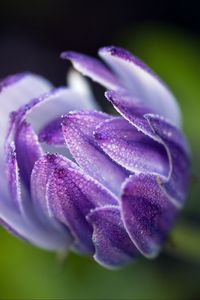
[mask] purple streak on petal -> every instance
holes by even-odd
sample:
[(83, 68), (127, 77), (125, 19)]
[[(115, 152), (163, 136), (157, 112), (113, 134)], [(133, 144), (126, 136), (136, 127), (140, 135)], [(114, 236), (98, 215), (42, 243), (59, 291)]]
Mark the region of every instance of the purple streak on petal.
[(39, 140), (41, 143), (44, 142), (50, 145), (59, 146), (64, 145), (64, 143), (65, 143), (61, 124), (62, 120), (61, 118), (57, 118), (52, 121), (44, 126), (40, 131), (38, 135)]
[(190, 155), (187, 142), (180, 130), (175, 127), (161, 118), (157, 116), (151, 115), (146, 115), (146, 117), (149, 121), (154, 131), (162, 140), (168, 152), (170, 163), (170, 167), (171, 169), (167, 181), (161, 181), (167, 193), (181, 205), (185, 202), (188, 190), (190, 169)]
[(20, 73), (12, 75), (9, 76), (0, 81), (0, 93), (4, 88), (8, 87), (13, 84), (16, 83), (24, 77), (30, 74), (27, 72), (23, 72), (25, 73)]
[(75, 164), (66, 159), (57, 161), (57, 166), (51, 176), (48, 183), (48, 190), (47, 192), (49, 209), (50, 213), (58, 220), (69, 228), (72, 234), (75, 238), (76, 244), (81, 251), (85, 253), (93, 253), (94, 249), (92, 241), (92, 226), (87, 222), (86, 217), (91, 210), (97, 207), (110, 204), (112, 205), (116, 205), (117, 201), (112, 194), (97, 182), (77, 168)]
[(104, 47), (99, 49), (99, 55), (103, 57), (107, 55), (110, 55), (114, 57), (120, 58), (125, 61), (134, 63), (136, 65), (157, 78), (159, 81), (160, 79), (145, 63), (128, 51), (122, 48), (113, 46), (107, 46), (109, 47)]
[(15, 139), (16, 151), (17, 159), (19, 167), (21, 177), (23, 181), (28, 188), (30, 188), (30, 176), (34, 165), (36, 161), (40, 158), (43, 153), (41, 146), (39, 144), (37, 136), (34, 132), (31, 126), (31, 125), (24, 121), (19, 125), (19, 126), (16, 131)]
[(8, 198), (7, 198), (10, 203), (14, 204), (14, 208), (12, 209), (15, 209), (20, 212), (22, 200), (21, 197), (21, 189), (19, 183), (19, 170), (17, 161), (16, 157), (16, 153), (15, 149), (14, 144), (8, 144), (6, 148), (6, 166), (5, 164), (6, 170), (7, 180), (10, 197)]
[(130, 53), (123, 49), (111, 46), (100, 49), (99, 54), (104, 59), (120, 78), (122, 82), (124, 87), (128, 92), (131, 95), (141, 100), (141, 104), (151, 108), (153, 112), (165, 117), (166, 117), (179, 127), (181, 122), (180, 111), (175, 98), (163, 82), (156, 76), (153, 73), (147, 66), (136, 58)]
[[(11, 208), (12, 205), (13, 210), (18, 214), (19, 214), (22, 219), (27, 220), (33, 216), (32, 211), (31, 200), (29, 195), (25, 189), (23, 189), (23, 185), (21, 185), (20, 170), (19, 170), (17, 158), (15, 146), (14, 142), (10, 142), (12, 143), (7, 142), (5, 148), (6, 160), (5, 164), (6, 172), (5, 171), (7, 182), (7, 189), (4, 189), (1, 185), (1, 193), (5, 195), (6, 196), (2, 197), (2, 201), (6, 201), (7, 203)], [(35, 221), (37, 224), (37, 217)]]
[(138, 251), (130, 239), (122, 223), (119, 208), (120, 207), (108, 206), (107, 207), (97, 208), (90, 213), (87, 218), (92, 225), (94, 230), (93, 233), (93, 241), (95, 248), (95, 253), (94, 257), (97, 262), (104, 266), (108, 268), (117, 268), (122, 266), (126, 264), (135, 259), (138, 255)]
[(124, 190), (122, 194), (121, 203), (122, 219), (131, 239), (142, 254), (148, 257), (155, 257), (160, 250), (166, 238), (168, 233), (174, 224), (177, 216), (178, 210), (171, 202), (158, 183), (157, 179), (154, 175), (141, 174), (139, 175), (134, 175), (128, 179), (124, 186)]
[(130, 174), (130, 173), (117, 164), (108, 157), (97, 144), (94, 137), (94, 132), (96, 128), (99, 124), (107, 119), (111, 118), (109, 115), (97, 112), (73, 112), (65, 116), (63, 120), (63, 132), (66, 143), (70, 151), (74, 158), (81, 167), (91, 176), (107, 187), (111, 191), (118, 195), (120, 194), (120, 188), (122, 183)]
[(105, 153), (106, 153), (115, 161), (127, 169), (132, 172), (141, 173), (149, 173), (161, 175), (167, 177), (169, 171), (168, 160), (165, 149), (162, 145), (140, 132), (126, 120), (122, 118), (118, 117), (103, 122), (98, 126), (95, 132), (95, 137), (98, 143), (101, 147)]
[(116, 89), (119, 85), (119, 80), (99, 61), (86, 55), (70, 51), (69, 51), (61, 53), (61, 58), (63, 59), (67, 59), (71, 61), (75, 69), (80, 72), (84, 75), (89, 77), (93, 80), (101, 84), (107, 88), (112, 89)]

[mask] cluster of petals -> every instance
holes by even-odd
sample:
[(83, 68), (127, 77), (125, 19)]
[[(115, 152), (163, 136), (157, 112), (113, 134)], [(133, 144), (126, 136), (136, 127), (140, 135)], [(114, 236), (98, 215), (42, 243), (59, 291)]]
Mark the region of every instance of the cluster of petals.
[[(46, 79), (34, 74), (26, 73), (10, 76), (0, 82), (0, 100), (1, 106), (0, 117), (0, 224), (13, 234), (41, 248), (52, 250), (70, 250), (82, 254), (91, 255), (100, 264), (109, 268), (116, 268), (135, 260), (138, 256), (143, 255), (149, 258), (155, 257), (161, 249), (186, 199), (188, 187), (190, 156), (188, 145), (181, 129), (181, 115), (176, 100), (165, 84), (142, 62), (127, 51), (113, 46), (100, 49), (99, 54), (104, 62), (76, 52), (65, 52), (60, 56), (71, 61), (76, 71), (70, 71), (68, 77), (68, 86), (55, 88)], [(93, 95), (83, 74), (106, 88), (105, 97), (113, 106), (117, 113), (113, 115), (102, 112)]]

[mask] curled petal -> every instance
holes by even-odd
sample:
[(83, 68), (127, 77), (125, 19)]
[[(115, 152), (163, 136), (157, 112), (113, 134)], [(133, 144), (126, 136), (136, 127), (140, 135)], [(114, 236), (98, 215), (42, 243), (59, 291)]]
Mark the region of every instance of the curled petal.
[(109, 204), (116, 205), (118, 200), (107, 190), (96, 181), (78, 169), (76, 165), (67, 159), (60, 159), (55, 161), (56, 165), (54, 171), (48, 181), (48, 189), (47, 193), (48, 201), (49, 213), (58, 220), (69, 228), (75, 239), (75, 246), (80, 249), (81, 252), (86, 253), (93, 253), (94, 250), (92, 240), (92, 226), (87, 222), (86, 217), (91, 210), (97, 207)]
[(15, 149), (13, 144), (7, 146), (7, 173), (9, 193), (8, 193), (7, 189), (1, 189), (0, 210), (0, 224), (13, 234), (27, 241), (45, 249), (53, 250), (60, 249), (68, 248), (71, 244), (72, 240), (70, 235), (65, 231), (60, 232), (51, 227), (45, 226), (40, 222), (31, 205), (31, 200), (27, 193), (26, 197), (26, 201), (23, 201), (20, 180), (18, 167), (17, 165)]
[(166, 177), (169, 171), (168, 160), (164, 147), (157, 142), (151, 139), (147, 136), (140, 132), (132, 125), (129, 122), (122, 118), (112, 118), (114, 119), (107, 120), (101, 123), (97, 128), (95, 132), (95, 137), (98, 143), (101, 147), (105, 153), (106, 153), (115, 161), (130, 171), (134, 173), (141, 173), (139, 172), (157, 174)]
[(116, 73), (121, 80), (125, 89), (132, 95), (143, 101), (140, 103), (152, 109), (154, 113), (158, 114), (167, 118), (172, 121), (175, 125), (180, 126), (180, 111), (175, 98), (163, 82), (142, 62), (137, 58), (127, 51), (123, 49), (111, 46), (100, 49), (99, 54), (109, 65)]
[(52, 88), (51, 84), (45, 79), (37, 75), (29, 73), (23, 73), (8, 77), (0, 82), (0, 103), (2, 107), (0, 117), (0, 131), (1, 135), (0, 144), (0, 151), (4, 150), (3, 149), (3, 143), (5, 138), (8, 122), (10, 112), (17, 110), (20, 106), (25, 104), (33, 98), (41, 94), (46, 92)]
[(151, 136), (153, 135), (153, 131), (148, 122), (144, 117), (144, 115), (151, 112), (151, 110), (146, 107), (141, 105), (138, 101), (140, 101), (136, 98), (130, 97), (128, 94), (123, 91), (107, 91), (105, 94), (106, 98), (111, 102), (114, 107), (121, 115), (123, 117), (136, 127), (138, 131), (142, 131), (145, 134)]
[(146, 174), (140, 174), (138, 175), (134, 175), (128, 179), (124, 186), (124, 188), (121, 199), (121, 212), (124, 225), (132, 240), (141, 253), (147, 257), (155, 257), (158, 253), (169, 231), (172, 227), (177, 216), (178, 210), (169, 200), (169, 197), (163, 191), (158, 182), (157, 176)]
[(18, 112), (18, 120), (22, 121), (22, 118), (27, 118), (35, 130), (37, 132), (47, 124), (67, 113), (72, 110), (78, 109), (81, 107), (86, 110), (92, 108), (92, 104), (84, 97), (77, 91), (67, 88), (62, 87), (50, 91), (49, 93), (44, 94), (41, 96), (32, 100), (28, 105), (22, 107)]
[(84, 75), (89, 77), (95, 81), (101, 84), (107, 88), (110, 89), (114, 89), (118, 87), (119, 83), (118, 79), (99, 61), (86, 55), (70, 51), (66, 51), (68, 52), (64, 52), (61, 54), (61, 58), (70, 60), (72, 62), (75, 69), (80, 72)]
[(171, 199), (175, 201), (175, 204), (182, 206), (185, 202), (188, 189), (190, 168), (189, 169), (190, 161), (190, 155), (187, 142), (185, 138), (181, 132), (175, 127), (158, 116), (150, 115), (145, 115), (155, 133), (161, 140), (161, 141), (165, 147), (168, 154), (169, 159), (170, 171), (168, 176), (168, 180), (164, 181), (161, 181), (164, 188), (169, 195), (170, 195)]
[(14, 234), (25, 240), (30, 242), (40, 247), (51, 250), (67, 248), (71, 245), (72, 238), (68, 230), (60, 225), (55, 226), (55, 221), (49, 220), (49, 222), (43, 223), (38, 217), (32, 204), (29, 194), (23, 195), (22, 187), (20, 183), (20, 179), (19, 172), (14, 145), (13, 144), (7, 145), (7, 163), (6, 170), (7, 168), (8, 189), (9, 193), (4, 192), (4, 190), (1, 190), (2, 199), (0, 199), (0, 222), (3, 226)]
[[(43, 226), (39, 223), (28, 221), (23, 219), (20, 214), (16, 212), (13, 208), (14, 207), (9, 205), (9, 201), (3, 201), (0, 198), (0, 224), (13, 234), (37, 246), (45, 249), (52, 250), (66, 249), (70, 246), (72, 241), (68, 234), (58, 234), (58, 232), (51, 229), (53, 228), (48, 228)], [(3, 195), (5, 200), (6, 195)]]
[(136, 248), (130, 239), (122, 223), (120, 214), (119, 207), (113, 206), (106, 206), (94, 209), (87, 217), (88, 221), (92, 224), (93, 228), (93, 241), (95, 249), (95, 253), (94, 257), (97, 262), (104, 266), (108, 268), (117, 268), (122, 266), (133, 260), (138, 256), (138, 252)]
[(189, 161), (190, 154), (189, 154), (187, 142), (181, 131), (166, 119), (157, 115), (147, 113), (146, 108), (141, 109), (140, 107), (131, 102), (131, 98), (119, 92), (107, 92), (106, 95), (108, 98), (123, 117), (124, 117), (139, 131), (151, 138), (155, 141), (159, 143), (164, 146), (166, 153), (168, 157), (169, 170), (167, 178), (164, 180), (160, 180), (165, 190), (169, 195), (172, 202), (179, 207), (182, 206), (186, 198), (187, 191), (188, 187), (189, 167), (190, 162)]
[(43, 152), (38, 140), (37, 136), (30, 125), (26, 122), (24, 120), (16, 130), (15, 138), (15, 142), (17, 159), (20, 171), (20, 174), (23, 181), (28, 188), (29, 190), (30, 180), (30, 176), (34, 165), (37, 160), (39, 159)]
[[(4, 149), (3, 144), (6, 137), (6, 141), (5, 150), (8, 151), (9, 145), (13, 144), (14, 140), (14, 124), (15, 114), (10, 112), (18, 109), (22, 105), (24, 105), (33, 98), (47, 91), (52, 88), (51, 84), (46, 80), (40, 76), (29, 73), (22, 73), (24, 74), (19, 74), (8, 77), (0, 82), (0, 102), (2, 107), (0, 117), (0, 132), (1, 136), (0, 143), (0, 160), (4, 161)], [(0, 167), (1, 187), (1, 198), (4, 190), (4, 194), (8, 195), (7, 185), (5, 175), (5, 169)], [(7, 196), (5, 200), (2, 197), (2, 201), (9, 201)], [(8, 122), (10, 113), (11, 114), (10, 123)], [(6, 130), (8, 130), (8, 134), (6, 136)], [(12, 175), (15, 176), (15, 174)]]
[[(37, 134), (41, 129), (39, 136), (40, 142), (43, 141), (50, 140), (49, 136), (52, 134), (44, 134), (47, 132), (45, 129), (50, 127), (52, 130), (52, 125), (48, 126), (51, 124), (56, 125), (56, 128), (61, 129), (61, 116), (71, 110), (81, 107), (85, 109), (89, 109), (92, 104), (86, 100), (89, 100), (83, 97), (80, 93), (71, 89), (65, 88), (58, 88), (51, 91), (31, 100), (28, 104), (21, 106), (19, 110), (12, 114), (10, 118), (10, 123), (9, 130), (7, 136), (7, 140), (13, 140), (16, 133), (15, 133), (21, 125), (20, 125), (24, 120), (28, 120), (32, 127)], [(48, 151), (52, 151), (51, 147)]]
[(96, 142), (93, 134), (96, 128), (101, 122), (111, 118), (109, 115), (97, 112), (72, 112), (63, 119), (62, 125), (64, 137), (68, 148), (75, 159), (80, 166), (91, 176), (96, 179), (105, 186), (113, 192), (118, 195), (120, 194), (120, 188), (123, 181), (129, 176), (128, 172), (113, 161), (103, 152)]

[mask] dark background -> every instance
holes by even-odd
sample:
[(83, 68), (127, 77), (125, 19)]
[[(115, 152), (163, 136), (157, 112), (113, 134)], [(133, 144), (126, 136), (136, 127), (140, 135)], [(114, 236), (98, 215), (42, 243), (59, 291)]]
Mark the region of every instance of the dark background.
[(153, 1), (135, 0), (129, 1), (105, 1), (49, 0), (7, 1), (0, 0), (0, 78), (8, 74), (28, 69), (46, 76), (51, 79), (54, 83), (59, 84), (62, 82), (66, 71), (66, 64), (59, 60), (59, 55), (61, 51), (71, 49), (95, 55), (98, 48), (104, 45), (123, 43), (120, 39), (130, 28), (134, 31), (143, 24), (155, 24), (155, 26), (165, 25), (173, 26), (199, 38), (200, 29), (200, 19), (198, 1)]
[[(68, 64), (59, 58), (60, 53), (65, 50), (74, 50), (90, 54), (95, 56), (98, 48), (107, 45), (115, 44), (127, 48), (143, 59), (148, 64), (163, 78), (173, 91), (182, 110), (184, 130), (191, 146), (193, 163), (192, 168), (192, 182), (187, 203), (171, 235), (174, 247), (172, 253), (164, 249), (159, 257), (154, 260), (143, 259), (121, 270), (115, 271), (109, 271), (101, 267), (90, 258), (77, 256), (71, 253), (67, 256), (66, 260), (61, 262), (56, 255), (29, 245), (7, 233), (4, 229), (0, 228), (0, 299), (123, 299), (152, 300), (161, 299), (165, 300), (200, 299), (200, 180), (199, 176), (200, 164), (200, 140), (199, 136), (200, 128), (200, 86), (199, 81), (200, 59), (200, 17), (198, 1), (143, 1), (116, 1), (36, 0), (16, 1), (0, 0), (0, 79), (10, 74), (27, 70), (43, 75), (48, 78), (56, 85), (65, 84)], [(98, 90), (102, 100), (104, 100), (102, 90)], [(4, 107), (0, 102), (0, 114)]]

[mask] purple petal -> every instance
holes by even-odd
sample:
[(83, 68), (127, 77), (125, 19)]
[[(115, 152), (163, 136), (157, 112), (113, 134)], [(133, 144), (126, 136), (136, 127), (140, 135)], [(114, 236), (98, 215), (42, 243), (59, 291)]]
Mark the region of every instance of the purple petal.
[(176, 219), (178, 211), (176, 207), (169, 200), (166, 194), (159, 185), (156, 177), (152, 175), (148, 175), (140, 174), (141, 175), (136, 175), (127, 180), (126, 184), (124, 185), (124, 189), (121, 200), (122, 219), (131, 239), (142, 254), (148, 257), (155, 257), (158, 253), (164, 242), (168, 233), (172, 227)]
[(30, 176), (34, 165), (37, 160), (39, 159), (43, 152), (38, 141), (37, 135), (34, 132), (32, 128), (29, 124), (24, 121), (19, 125), (19, 126), (16, 131), (15, 139), (16, 151), (17, 159), (19, 167), (21, 177), (23, 181), (28, 188), (29, 190), (30, 180)]
[(116, 205), (117, 201), (113, 195), (96, 181), (78, 169), (76, 165), (69, 160), (60, 158), (59, 160), (55, 161), (57, 165), (49, 180), (47, 193), (49, 209), (50, 213), (58, 220), (69, 228), (75, 238), (76, 244), (81, 251), (85, 253), (93, 253), (94, 250), (92, 240), (92, 226), (87, 222), (86, 217), (91, 210), (97, 207), (110, 204), (112, 205)]
[(144, 118), (144, 115), (151, 112), (152, 111), (139, 103), (137, 98), (134, 98), (121, 91), (107, 91), (105, 94), (106, 98), (111, 102), (116, 110), (127, 120), (132, 124), (140, 131), (141, 131), (145, 134), (150, 136), (154, 136), (155, 135), (152, 129), (149, 125), (148, 121)]
[(17, 163), (15, 149), (13, 144), (7, 146), (7, 165), (6, 165), (8, 185), (8, 193), (6, 189), (1, 189), (0, 210), (0, 222), (3, 226), (14, 234), (25, 240), (30, 242), (40, 247), (51, 250), (66, 248), (71, 245), (72, 239), (67, 228), (63, 228), (59, 225), (55, 226), (55, 221), (52, 227), (51, 221), (45, 224), (40, 221), (35, 211), (30, 198), (29, 194), (23, 195), (26, 197), (22, 197), (22, 191), (20, 182), (19, 171)]
[(113, 118), (113, 119), (102, 122), (98, 127), (95, 132), (95, 137), (98, 143), (101, 147), (105, 153), (106, 153), (115, 161), (130, 171), (134, 173), (138, 173), (139, 172), (156, 174), (164, 176), (168, 176), (169, 168), (168, 158), (164, 147), (157, 142), (140, 132), (132, 125), (127, 121), (121, 118)]
[(131, 104), (130, 97), (125, 96), (121, 93), (117, 92), (107, 92), (106, 95), (108, 98), (123, 117), (124, 117), (134, 126), (140, 131), (165, 147), (166, 152), (168, 156), (169, 164), (169, 172), (168, 177), (164, 182), (162, 179), (162, 183), (166, 191), (170, 196), (171, 201), (178, 206), (182, 206), (184, 201), (186, 197), (188, 187), (189, 167), (190, 164), (189, 159), (189, 153), (187, 143), (181, 131), (168, 121), (164, 118), (156, 115), (146, 113), (147, 109), (141, 109), (138, 105)]
[(118, 195), (120, 194), (120, 188), (122, 183), (129, 175), (129, 173), (117, 164), (110, 159), (101, 149), (96, 142), (93, 134), (96, 128), (101, 122), (111, 118), (110, 116), (102, 113), (92, 112), (72, 112), (65, 117), (63, 121), (63, 132), (66, 143), (71, 153), (79, 165), (91, 176), (96, 179), (114, 193)]
[(82, 73), (84, 75), (89, 77), (95, 81), (101, 84), (107, 88), (110, 89), (114, 89), (119, 86), (119, 82), (117, 78), (99, 61), (86, 55), (70, 51), (66, 52), (61, 53), (61, 58), (70, 60), (72, 63), (75, 69)]
[(109, 207), (97, 208), (90, 213), (87, 218), (92, 225), (94, 229), (93, 234), (93, 241), (95, 248), (95, 253), (94, 257), (97, 262), (106, 267), (111, 268), (116, 268), (124, 265), (133, 260), (138, 256), (138, 252), (136, 248), (130, 239), (125, 229), (121, 220), (120, 212), (118, 207), (108, 206)]
[[(5, 147), (8, 149), (13, 142), (15, 125), (14, 118), (15, 120), (15, 114), (12, 113), (9, 125), (9, 116), (10, 112), (19, 108), (19, 106), (23, 105), (29, 101), (34, 97), (49, 90), (51, 88), (51, 84), (43, 78), (39, 76), (27, 73), (11, 76), (3, 80), (0, 84), (0, 102), (2, 106), (0, 122), (0, 132), (1, 136), (0, 143), (0, 160), (3, 161), (4, 159), (3, 157), (4, 153), (3, 144), (6, 137), (6, 130), (8, 127), (7, 139)], [(0, 187), (1, 191), (1, 195), (6, 194), (5, 199), (1, 197), (2, 201), (8, 201), (9, 198), (7, 188), (7, 178), (5, 175), (5, 169), (1, 167), (0, 171), (1, 183)], [(11, 190), (14, 195), (14, 191), (15, 181), (14, 177), (16, 176), (16, 180), (18, 180), (18, 172), (16, 169), (16, 161), (13, 160), (13, 170), (15, 170), (15, 174), (9, 175), (12, 180), (12, 186)], [(18, 200), (19, 193), (16, 189), (16, 196)], [(10, 201), (14, 201), (15, 197)], [(10, 168), (10, 172), (12, 172)]]
[(44, 126), (40, 131), (38, 135), (38, 138), (41, 143), (44, 142), (50, 145), (59, 146), (64, 145), (65, 142), (62, 130), (62, 124), (61, 126), (62, 119), (60, 118), (56, 119), (55, 119), (49, 123)]
[(15, 149), (13, 144), (7, 146), (7, 167), (6, 165), (8, 184), (8, 189), (3, 188), (1, 187), (0, 210), (0, 224), (6, 229), (15, 235), (40, 247), (51, 250), (62, 249), (69, 247), (71, 243), (72, 239), (67, 230), (59, 231), (56, 229), (48, 226), (44, 226), (39, 220), (37, 216), (34, 211), (34, 209), (31, 205), (31, 200), (28, 194), (26, 196), (26, 201), (23, 201), (22, 196), (18, 166), (17, 165)]
[(47, 226), (52, 226), (60, 232), (64, 232), (63, 231), (67, 232), (70, 236), (69, 231), (66, 227), (64, 228), (53, 218), (49, 215), (48, 205), (47, 200), (47, 184), (50, 177), (53, 172), (59, 160), (61, 164), (63, 160), (63, 158), (61, 158), (57, 155), (45, 154), (35, 163), (31, 176), (31, 197), (34, 204), (34, 207), (36, 211), (38, 216), (43, 223), (49, 225)]
[(137, 58), (127, 51), (123, 49), (111, 46), (100, 49), (99, 54), (104, 59), (120, 78), (122, 82), (125, 89), (132, 95), (140, 99), (142, 104), (152, 109), (154, 113), (156, 113), (167, 118), (172, 121), (175, 125), (180, 126), (181, 119), (180, 115), (180, 111), (175, 99), (173, 95), (162, 81), (142, 62)]
[[(59, 88), (51, 91), (41, 96), (30, 101), (28, 104), (24, 105), (17, 111), (10, 116), (10, 124), (9, 129), (7, 135), (7, 140), (12, 140), (15, 133), (16, 128), (20, 127), (20, 123), (25, 119), (27, 119), (33, 128), (36, 133), (42, 128), (46, 126), (53, 121), (55, 121), (59, 124), (59, 120), (61, 120), (61, 116), (71, 110), (81, 107), (87, 109), (90, 107), (90, 103), (87, 98), (85, 98), (78, 92), (65, 88)], [(68, 156), (67, 150), (63, 151), (61, 150), (58, 152), (65, 152)], [(51, 152), (53, 150), (50, 148), (46, 149)], [(45, 144), (43, 148), (47, 148)]]
[(146, 115), (146, 117), (149, 121), (154, 131), (161, 139), (168, 153), (170, 165), (170, 170), (167, 181), (162, 181), (163, 186), (172, 199), (180, 205), (182, 205), (185, 201), (188, 190), (190, 170), (190, 155), (187, 142), (185, 138), (181, 132), (171, 124), (165, 121), (158, 116), (150, 115)]

